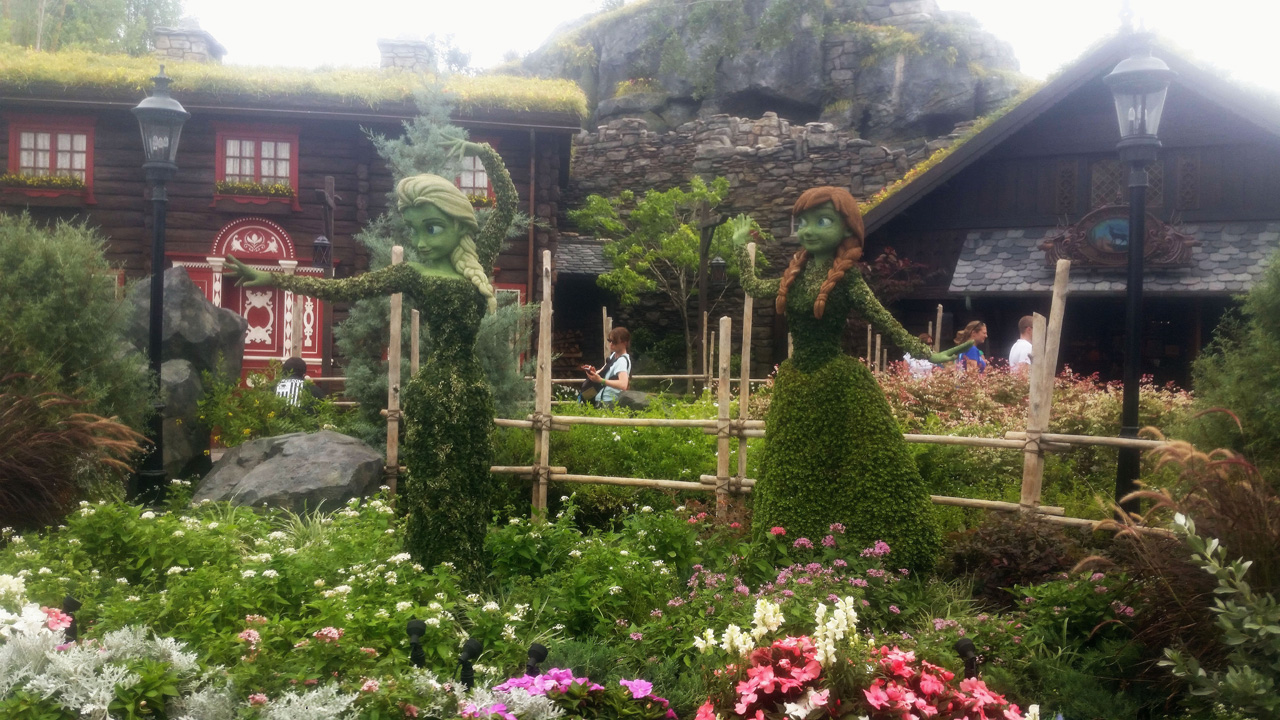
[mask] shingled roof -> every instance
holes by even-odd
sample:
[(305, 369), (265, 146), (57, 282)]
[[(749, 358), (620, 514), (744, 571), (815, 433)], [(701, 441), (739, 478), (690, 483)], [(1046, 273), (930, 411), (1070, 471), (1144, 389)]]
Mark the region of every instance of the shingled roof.
[(564, 234), (560, 238), (557, 245), (556, 258), (557, 272), (562, 275), (584, 275), (597, 276), (607, 273), (612, 269), (603, 254), (603, 248), (606, 241), (593, 237)]
[[(1178, 225), (1178, 231), (1200, 238), (1202, 244), (1194, 248), (1190, 265), (1184, 268), (1146, 268), (1143, 286), (1145, 294), (1220, 293), (1238, 293), (1248, 291), (1261, 277), (1268, 261), (1280, 245), (1280, 222), (1250, 222), (1246, 223), (1207, 223)], [(1038, 244), (1060, 228), (1040, 227), (1034, 228), (972, 231), (967, 234), (949, 289), (953, 293), (972, 295), (991, 295), (1051, 291), (1055, 270), (1046, 264), (1044, 250), (1039, 249)], [(1126, 288), (1126, 268), (1103, 269), (1073, 266), (1069, 286), (1072, 293), (1124, 294)]]

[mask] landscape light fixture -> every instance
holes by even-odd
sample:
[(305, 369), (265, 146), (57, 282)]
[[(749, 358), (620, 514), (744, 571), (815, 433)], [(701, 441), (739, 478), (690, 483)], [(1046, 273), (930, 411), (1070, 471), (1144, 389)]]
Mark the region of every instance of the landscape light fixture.
[(531, 644), (528, 650), (528, 657), (525, 669), (525, 674), (529, 676), (537, 676), (541, 674), (539, 665), (547, 659), (548, 654), (548, 650), (546, 646), (536, 642)]
[(727, 263), (723, 257), (717, 255), (709, 261), (709, 280), (713, 285), (722, 286), (727, 282)]
[(426, 631), (426, 624), (423, 620), (414, 618), (407, 622), (406, 629), (411, 647), (410, 658), (412, 664), (418, 668), (422, 668), (426, 666), (426, 659), (425, 652), (422, 647), (422, 639)]
[(474, 684), (474, 662), (483, 653), (483, 647), (480, 641), (474, 638), (470, 638), (465, 641), (458, 657), (460, 668), (459, 678), (464, 687), (470, 690)]
[(312, 266), (318, 268), (326, 270), (331, 269), (333, 265), (332, 256), (332, 243), (325, 235), (318, 235), (313, 242), (312, 262)]
[(130, 497), (148, 503), (161, 501), (165, 488), (165, 473), (163, 463), (163, 387), (161, 382), (163, 329), (163, 299), (165, 224), (168, 202), (165, 183), (177, 173), (176, 155), (182, 127), (190, 115), (177, 100), (170, 97), (168, 87), (170, 80), (161, 64), (159, 74), (153, 78), (154, 91), (131, 110), (139, 121), (144, 151), (143, 169), (151, 186), (153, 221), (148, 346), (149, 368), (157, 383), (157, 394), (146, 435), (153, 446), (131, 484)]
[(978, 656), (976, 651), (976, 647), (972, 640), (968, 638), (960, 638), (953, 646), (956, 652), (962, 660), (964, 665), (964, 674), (966, 679), (978, 677)]
[[(1113, 94), (1120, 136), (1117, 147), (1121, 161), (1129, 165), (1129, 212), (1127, 250), (1128, 263), (1123, 378), (1121, 437), (1136, 438), (1138, 433), (1142, 326), (1143, 262), (1146, 234), (1146, 195), (1148, 187), (1147, 165), (1155, 160), (1161, 145), (1157, 135), (1169, 86), (1176, 74), (1161, 60), (1152, 55), (1150, 37), (1134, 35), (1134, 54), (1120, 62), (1104, 80)], [(1140, 449), (1122, 447), (1118, 452), (1115, 498), (1125, 512), (1132, 513), (1140, 510), (1136, 500), (1121, 501), (1136, 490), (1140, 467)]]

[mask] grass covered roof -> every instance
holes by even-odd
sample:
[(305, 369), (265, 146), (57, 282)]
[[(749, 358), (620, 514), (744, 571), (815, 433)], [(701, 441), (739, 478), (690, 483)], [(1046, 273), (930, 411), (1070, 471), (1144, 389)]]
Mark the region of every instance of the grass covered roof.
[[(438, 78), (402, 70), (357, 67), (312, 69), (174, 62), (165, 62), (166, 73), (174, 79), (171, 88), (175, 95), (190, 94), (210, 95), (228, 99), (272, 101), (296, 99), (340, 107), (376, 110), (381, 105), (412, 104), (414, 93)], [(66, 93), (80, 91), (101, 95), (126, 95), (135, 98), (150, 89), (161, 60), (148, 56), (108, 55), (78, 50), (42, 52), (0, 43), (0, 93), (50, 91)], [(459, 113), (491, 111), (561, 113), (583, 118), (588, 115), (586, 96), (574, 82), (560, 79), (537, 79), (497, 75), (439, 77), (442, 88), (451, 95)]]

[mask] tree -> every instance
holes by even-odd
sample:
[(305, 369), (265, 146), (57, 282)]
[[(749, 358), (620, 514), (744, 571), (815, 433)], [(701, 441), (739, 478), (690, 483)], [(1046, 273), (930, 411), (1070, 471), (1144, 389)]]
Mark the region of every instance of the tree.
[[(695, 176), (687, 191), (678, 187), (665, 191), (650, 190), (637, 202), (633, 191), (624, 191), (614, 199), (591, 194), (582, 209), (570, 212), (569, 217), (582, 230), (610, 240), (602, 250), (613, 269), (597, 278), (600, 286), (615, 293), (623, 304), (636, 304), (643, 293), (658, 292), (671, 302), (681, 319), (686, 349), (686, 374), (692, 374), (694, 340), (689, 305), (696, 296), (701, 221), (725, 199), (729, 186), (725, 177), (717, 177), (709, 184)], [(714, 234), (708, 255), (727, 259), (730, 274), (736, 274), (736, 255), (733, 251), (728, 226), (721, 226)]]
[(17, 45), (51, 51), (72, 47), (81, 47), (100, 52), (110, 52), (144, 55), (152, 50), (152, 34), (155, 27), (173, 24), (179, 19), (182, 9), (182, 0), (4, 0), (0, 5), (0, 36)]

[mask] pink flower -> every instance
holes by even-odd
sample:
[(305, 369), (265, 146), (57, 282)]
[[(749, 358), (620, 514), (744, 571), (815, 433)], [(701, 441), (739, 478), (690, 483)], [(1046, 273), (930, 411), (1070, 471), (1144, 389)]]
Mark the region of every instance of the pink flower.
[(238, 634), (238, 639), (247, 643), (251, 649), (256, 649), (261, 642), (261, 638), (258, 631), (251, 629), (247, 629)]
[(1108, 590), (1107, 586), (1098, 585), (1094, 587), (1095, 594), (1105, 594)]
[(698, 520), (696, 516), (692, 516), (688, 518), (687, 522), (690, 524), (697, 524)]
[(248, 701), (251, 706), (261, 706), (268, 703), (268, 698), (265, 694), (259, 693), (248, 695)]
[(44, 612), (47, 618), (46, 624), (49, 629), (55, 631), (62, 630), (70, 626), (74, 619), (69, 615), (55, 608), (46, 607), (42, 607), (40, 611)]
[(1091, 581), (1096, 583), (1097, 582), (1104, 579), (1106, 577), (1104, 573), (1098, 572), (1091, 575), (1090, 580)]
[(376, 693), (380, 687), (378, 680), (374, 679), (366, 678), (361, 688), (362, 692)]
[(884, 681), (878, 678), (873, 684), (871, 688), (864, 690), (864, 694), (869, 704), (874, 708), (878, 710), (888, 705), (890, 701), (888, 694), (883, 689)]
[(833, 523), (829, 526), (829, 530), (833, 533), (837, 534), (841, 534), (845, 533), (846, 529), (844, 525), (837, 522), (838, 523)]
[(379, 653), (376, 649), (368, 647), (361, 647), (360, 651), (372, 657), (378, 657)]
[(641, 699), (649, 696), (652, 692), (652, 684), (642, 679), (628, 680), (623, 679), (618, 682), (630, 691), (634, 699)]
[(639, 632), (630, 632), (630, 638), (634, 641), (643, 641), (643, 634)]
[(405, 704), (403, 707), (405, 717), (415, 718), (419, 717), (419, 708), (411, 704)]
[(815, 546), (808, 538), (802, 537), (794, 541), (793, 547), (803, 549), (811, 549)]
[(891, 613), (896, 614), (900, 614), (900, 609), (895, 605), (890, 605), (888, 609)]
[(833, 535), (826, 535), (821, 542), (823, 546), (828, 548), (835, 547), (836, 541)]
[(267, 617), (255, 614), (245, 615), (245, 623), (251, 625), (259, 625), (266, 624), (268, 621)]
[(877, 540), (873, 547), (862, 550), (860, 555), (863, 557), (881, 557), (890, 553), (891, 549), (888, 544), (881, 540)]
[(742, 528), (740, 523), (735, 521), (735, 522), (730, 523), (729, 527), (732, 529), (738, 529)]
[(325, 642), (336, 643), (346, 632), (342, 629), (329, 626), (313, 633), (313, 637)]
[(695, 720), (715, 720), (715, 708), (712, 702), (709, 700), (698, 708)]
[(769, 531), (772, 535), (777, 536), (782, 536), (786, 534), (785, 528), (778, 526), (774, 526)]

